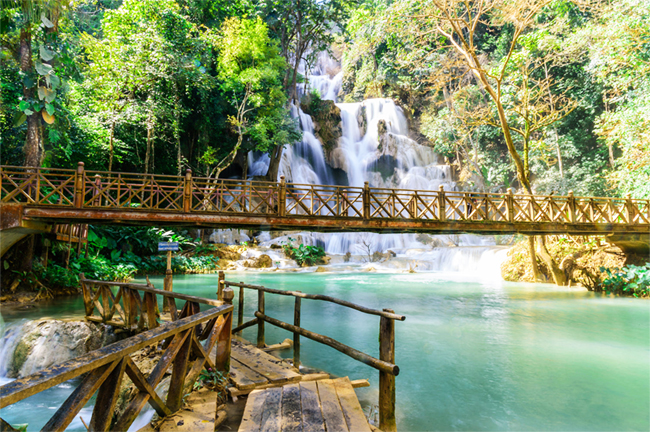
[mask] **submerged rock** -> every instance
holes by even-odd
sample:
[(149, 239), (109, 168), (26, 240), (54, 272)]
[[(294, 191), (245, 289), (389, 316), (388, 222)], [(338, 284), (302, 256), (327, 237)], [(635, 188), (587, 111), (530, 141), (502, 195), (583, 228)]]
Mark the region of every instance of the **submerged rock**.
[(266, 254), (263, 254), (258, 257), (249, 259), (243, 262), (243, 266), (250, 268), (269, 268), (273, 266), (273, 261), (270, 256)]
[(325, 268), (321, 266), (319, 266), (319, 268), (318, 266), (314, 272), (325, 272), (329, 271)]

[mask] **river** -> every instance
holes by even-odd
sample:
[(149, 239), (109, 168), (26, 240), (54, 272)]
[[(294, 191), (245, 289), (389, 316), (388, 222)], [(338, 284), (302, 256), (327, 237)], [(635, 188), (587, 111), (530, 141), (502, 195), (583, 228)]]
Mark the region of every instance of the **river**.
[[(396, 380), (398, 431), (458, 430), (462, 431), (521, 430), (560, 430), (573, 431), (650, 430), (650, 303), (644, 300), (606, 297), (575, 288), (556, 287), (551, 285), (483, 281), (461, 273), (249, 273), (228, 273), (227, 279), (278, 288), (330, 295), (374, 308), (391, 308), (407, 317), (405, 322), (396, 322), (396, 362), (402, 371)], [(329, 303), (305, 300), (302, 304), (302, 324), (304, 328), (329, 336), (372, 355), (378, 355), (378, 318)], [(328, 347), (303, 339), (301, 355), (303, 364), (353, 379), (368, 378), (372, 387), (356, 390), (365, 409), (377, 403), (378, 372)], [(200, 296), (215, 296), (217, 275), (175, 276), (174, 290)], [(81, 299), (67, 299), (21, 313), (23, 318), (46, 315), (70, 317), (83, 312)], [(293, 300), (287, 297), (267, 295), (266, 310), (269, 315), (291, 323)], [(5, 409), (9, 421), (20, 423), (31, 421), (35, 429), (38, 423), (27, 409)], [(38, 395), (26, 401), (24, 407), (37, 407), (51, 415), (55, 391), (47, 399)], [(266, 340), (268, 344), (280, 342), (291, 334), (266, 324)], [(256, 304), (256, 293), (247, 291), (246, 316), (251, 317)], [(18, 316), (3, 309), (4, 321), (14, 321)], [(254, 341), (255, 328), (244, 330), (244, 336)], [(162, 286), (162, 277), (150, 280), (157, 286)]]

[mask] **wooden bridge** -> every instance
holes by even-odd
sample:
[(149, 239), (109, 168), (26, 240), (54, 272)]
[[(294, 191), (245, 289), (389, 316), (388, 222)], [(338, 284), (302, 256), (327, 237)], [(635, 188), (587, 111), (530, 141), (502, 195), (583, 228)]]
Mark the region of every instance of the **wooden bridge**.
[[(110, 325), (133, 336), (60, 364), (54, 365), (30, 376), (18, 379), (0, 387), (0, 409), (21, 401), (35, 394), (74, 378), (80, 378), (77, 387), (43, 427), (42, 431), (64, 431), (92, 396), (97, 395), (87, 429), (94, 431), (126, 431), (148, 403), (164, 420), (177, 424), (170, 416), (181, 409), (184, 395), (188, 395), (204, 368), (219, 371), (233, 383), (229, 393), (235, 397), (250, 393), (240, 427), (240, 432), (267, 430), (350, 432), (372, 430), (352, 388), (369, 385), (366, 380), (332, 379), (325, 373), (302, 375), (300, 371), (300, 337), (305, 337), (329, 346), (379, 371), (379, 428), (385, 432), (395, 431), (395, 377), (400, 373), (395, 361), (395, 322), (406, 318), (387, 309), (375, 310), (328, 296), (280, 290), (225, 280), (224, 272), (220, 272), (216, 300), (156, 289), (152, 284), (123, 283), (89, 280), (80, 274), (86, 320)], [(379, 318), (379, 359), (332, 339), (305, 329), (300, 324), (302, 299), (331, 302)], [(293, 332), (293, 361), (290, 365), (261, 351), (265, 346), (265, 323)], [(290, 324), (269, 316), (265, 306), (265, 293), (293, 297), (294, 323)], [(244, 322), (244, 289), (256, 291), (257, 308), (254, 319)], [(211, 418), (201, 421), (204, 430), (212, 432), (220, 419), (224, 419), (223, 402), (217, 398)], [(257, 324), (257, 346), (230, 339), (243, 329)], [(136, 392), (121, 410), (116, 408), (126, 374)], [(146, 348), (157, 357), (152, 370), (144, 370), (146, 363), (138, 364), (137, 359)], [(159, 385), (168, 373), (170, 378), (166, 397), (161, 396)], [(238, 287), (237, 327), (233, 327), (235, 291), (230, 287)], [(0, 431), (15, 431), (11, 425), (0, 417)], [(166, 305), (170, 312), (164, 321), (160, 306)], [(186, 303), (178, 310), (180, 300)]]
[(510, 189), (505, 193), (483, 193), (441, 190), (436, 191), (372, 188), (367, 183), (362, 187), (294, 184), (283, 181), (273, 182), (216, 179), (193, 176), (189, 169), (185, 176), (177, 176), (90, 171), (80, 161), (77, 170), (0, 166), (0, 200), (3, 217), (0, 226), (4, 230), (41, 224), (76, 223), (144, 225), (178, 225), (204, 227), (249, 228), (266, 230), (363, 231), (385, 233), (419, 232), (424, 233), (455, 233), (462, 232), (488, 234), (515, 232), (526, 234), (645, 234), (650, 232), (650, 200), (590, 197), (525, 195), (513, 193)]

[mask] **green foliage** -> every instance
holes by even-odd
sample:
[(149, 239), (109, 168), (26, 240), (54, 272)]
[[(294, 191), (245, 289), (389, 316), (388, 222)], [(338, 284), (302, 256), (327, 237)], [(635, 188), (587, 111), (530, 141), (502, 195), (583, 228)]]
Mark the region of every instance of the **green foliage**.
[(282, 247), (285, 254), (290, 258), (296, 261), (299, 266), (305, 265), (310, 266), (314, 265), (320, 261), (325, 256), (325, 252), (323, 248), (319, 246), (310, 246), (301, 244), (297, 247), (293, 247), (291, 243), (294, 239), (290, 238)]
[(211, 368), (207, 368), (202, 370), (197, 380), (194, 384), (193, 390), (197, 390), (203, 387), (213, 389), (217, 389), (224, 386), (223, 385), (227, 382), (227, 378), (224, 374), (217, 370)]
[(626, 295), (631, 295), (635, 297), (650, 297), (650, 263), (647, 263), (643, 266), (628, 265), (619, 270), (615, 269), (601, 268), (600, 270), (608, 275), (602, 283), (602, 288), (607, 294)]

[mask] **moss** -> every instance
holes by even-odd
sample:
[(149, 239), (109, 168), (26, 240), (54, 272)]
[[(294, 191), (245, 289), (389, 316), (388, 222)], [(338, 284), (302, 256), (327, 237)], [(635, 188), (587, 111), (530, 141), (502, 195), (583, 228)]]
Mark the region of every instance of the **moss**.
[(33, 347), (33, 342), (43, 335), (38, 332), (33, 332), (27, 334), (22, 337), (16, 346), (12, 356), (11, 367), (11, 376), (17, 376), (20, 370), (29, 356)]

